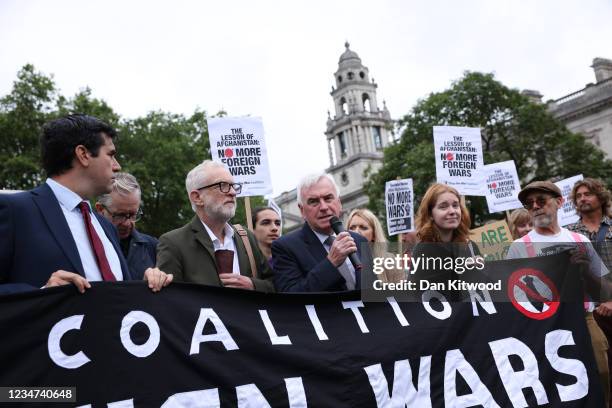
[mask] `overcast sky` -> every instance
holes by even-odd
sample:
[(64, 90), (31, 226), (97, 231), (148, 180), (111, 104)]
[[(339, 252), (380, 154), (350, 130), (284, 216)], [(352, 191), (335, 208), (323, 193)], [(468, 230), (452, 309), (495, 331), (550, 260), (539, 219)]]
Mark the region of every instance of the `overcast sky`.
[(232, 116), (250, 115), (263, 117), (275, 194), (292, 189), (302, 175), (329, 167), (325, 135), (327, 110), (334, 111), (330, 93), (339, 59), (347, 39), (378, 84), (379, 105), (385, 100), (393, 118), (401, 117), (431, 92), (444, 90), (467, 69), (495, 73), (498, 80), (513, 88), (540, 90), (545, 100), (559, 98), (595, 81), (591, 65), (593, 57), (612, 58), (612, 2), (604, 0), (472, 1), (275, 1), (50, 1), (0, 0), (0, 96), (9, 92), (18, 70), (26, 63), (33, 63), (38, 70), (53, 75), (61, 93), (68, 96), (89, 85), (95, 97), (105, 99), (122, 117), (133, 118), (154, 110), (191, 114), (197, 107), (213, 114), (222, 108)]

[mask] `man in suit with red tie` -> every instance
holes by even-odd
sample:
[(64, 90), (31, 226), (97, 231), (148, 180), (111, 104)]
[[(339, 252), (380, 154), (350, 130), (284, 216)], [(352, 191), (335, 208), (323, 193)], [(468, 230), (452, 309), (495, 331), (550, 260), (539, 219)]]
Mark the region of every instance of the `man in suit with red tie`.
[(232, 175), (222, 164), (207, 160), (190, 171), (186, 178), (186, 189), (193, 209), (196, 215), (191, 222), (180, 228), (162, 235), (158, 242), (157, 265), (161, 270), (173, 274), (175, 280), (186, 282), (270, 292), (274, 290), (271, 280), (272, 274), (259, 249), (255, 238), (251, 232), (243, 232), (244, 236), (240, 236), (241, 232), (227, 222), (235, 215), (236, 205), (236, 195), (241, 192), (242, 185), (234, 182)]
[[(131, 279), (128, 269), (118, 243), (117, 231), (111, 224), (93, 211), (87, 199), (110, 192), (114, 173), (120, 170), (113, 141), (116, 137), (116, 132), (112, 127), (93, 117), (84, 115), (70, 115), (49, 122), (44, 126), (41, 138), (42, 163), (48, 178), (44, 184), (27, 192), (0, 196), (0, 294), (73, 283), (81, 293), (90, 287), (90, 281), (118, 281)], [(155, 292), (172, 281), (172, 277), (156, 269), (149, 269), (144, 275)]]

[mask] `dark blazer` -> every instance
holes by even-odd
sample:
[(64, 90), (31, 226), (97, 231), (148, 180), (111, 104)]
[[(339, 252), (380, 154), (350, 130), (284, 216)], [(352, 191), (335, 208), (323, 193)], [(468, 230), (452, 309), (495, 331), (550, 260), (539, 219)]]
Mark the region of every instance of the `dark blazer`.
[[(303, 227), (280, 238), (272, 243), (272, 258), (275, 276), (274, 281), (277, 292), (326, 292), (347, 290), (346, 282), (337, 269), (327, 258), (328, 253), (323, 245), (306, 222)], [(362, 259), (362, 249), (367, 249), (367, 240), (357, 233), (349, 232), (357, 244), (357, 255)], [(356, 287), (360, 288), (361, 278), (360, 273), (356, 273)]]
[[(160, 237), (157, 249), (157, 267), (163, 271), (174, 275), (174, 281), (197, 283), (217, 286), (221, 286), (221, 282), (218, 276), (213, 243), (211, 239), (199, 218), (195, 216), (189, 224), (164, 234)], [(272, 273), (259, 249), (255, 238), (252, 233), (248, 232), (249, 241), (255, 258), (255, 264), (259, 267), (257, 277), (252, 279), (256, 290), (264, 292), (273, 292)], [(234, 243), (236, 247), (241, 275), (251, 277), (253, 276), (245, 246), (234, 227)]]
[(127, 262), (132, 278), (136, 280), (142, 280), (146, 269), (149, 268), (155, 267), (156, 261), (156, 251), (158, 240), (153, 237), (133, 229), (131, 235), (130, 245), (128, 251)]
[[(8, 293), (43, 287), (52, 273), (60, 269), (85, 276), (81, 260), (72, 235), (59, 203), (51, 189), (46, 183), (34, 189), (26, 192), (11, 194), (0, 194), (0, 293)], [(131, 276), (120, 248), (117, 231), (113, 225), (93, 211), (116, 251), (120, 261), (124, 280), (130, 280)]]

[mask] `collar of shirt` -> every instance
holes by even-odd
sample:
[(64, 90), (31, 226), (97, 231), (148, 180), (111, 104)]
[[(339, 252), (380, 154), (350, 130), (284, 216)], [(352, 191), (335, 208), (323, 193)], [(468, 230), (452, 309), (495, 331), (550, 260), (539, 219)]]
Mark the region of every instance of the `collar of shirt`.
[(53, 192), (61, 206), (65, 208), (69, 211), (73, 210), (78, 206), (81, 201), (87, 201), (89, 209), (91, 213), (91, 208), (88, 201), (83, 199), (77, 194), (68, 188), (50, 178), (47, 178), (46, 182)]
[[(326, 246), (325, 240), (326, 241), (330, 235), (320, 233), (314, 230), (313, 231), (317, 237), (320, 241), (322, 245)], [(336, 236), (335, 234), (331, 234), (331, 236)]]
[(233, 246), (233, 241), (234, 231), (229, 224), (226, 223), (224, 227), (224, 236), (225, 234), (223, 245), (221, 242), (212, 231), (205, 223), (201, 221), (213, 244), (215, 251), (221, 249), (233, 249), (234, 245)]
[[(576, 223), (568, 226), (568, 228), (572, 231), (580, 233), (584, 235), (593, 241), (597, 239), (598, 233), (600, 231), (590, 231), (584, 223), (581, 217)], [(600, 224), (600, 228), (605, 225), (608, 229), (608, 234), (612, 227), (612, 220), (610, 217), (603, 215)]]

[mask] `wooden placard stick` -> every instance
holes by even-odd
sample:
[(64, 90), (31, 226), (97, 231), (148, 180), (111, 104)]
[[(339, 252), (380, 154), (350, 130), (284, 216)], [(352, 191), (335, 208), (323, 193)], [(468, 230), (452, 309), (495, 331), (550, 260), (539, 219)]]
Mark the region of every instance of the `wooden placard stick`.
[(244, 198), (245, 208), (245, 214), (247, 222), (247, 226), (249, 230), (253, 230), (252, 220), (251, 209), (250, 197), (248, 196)]

